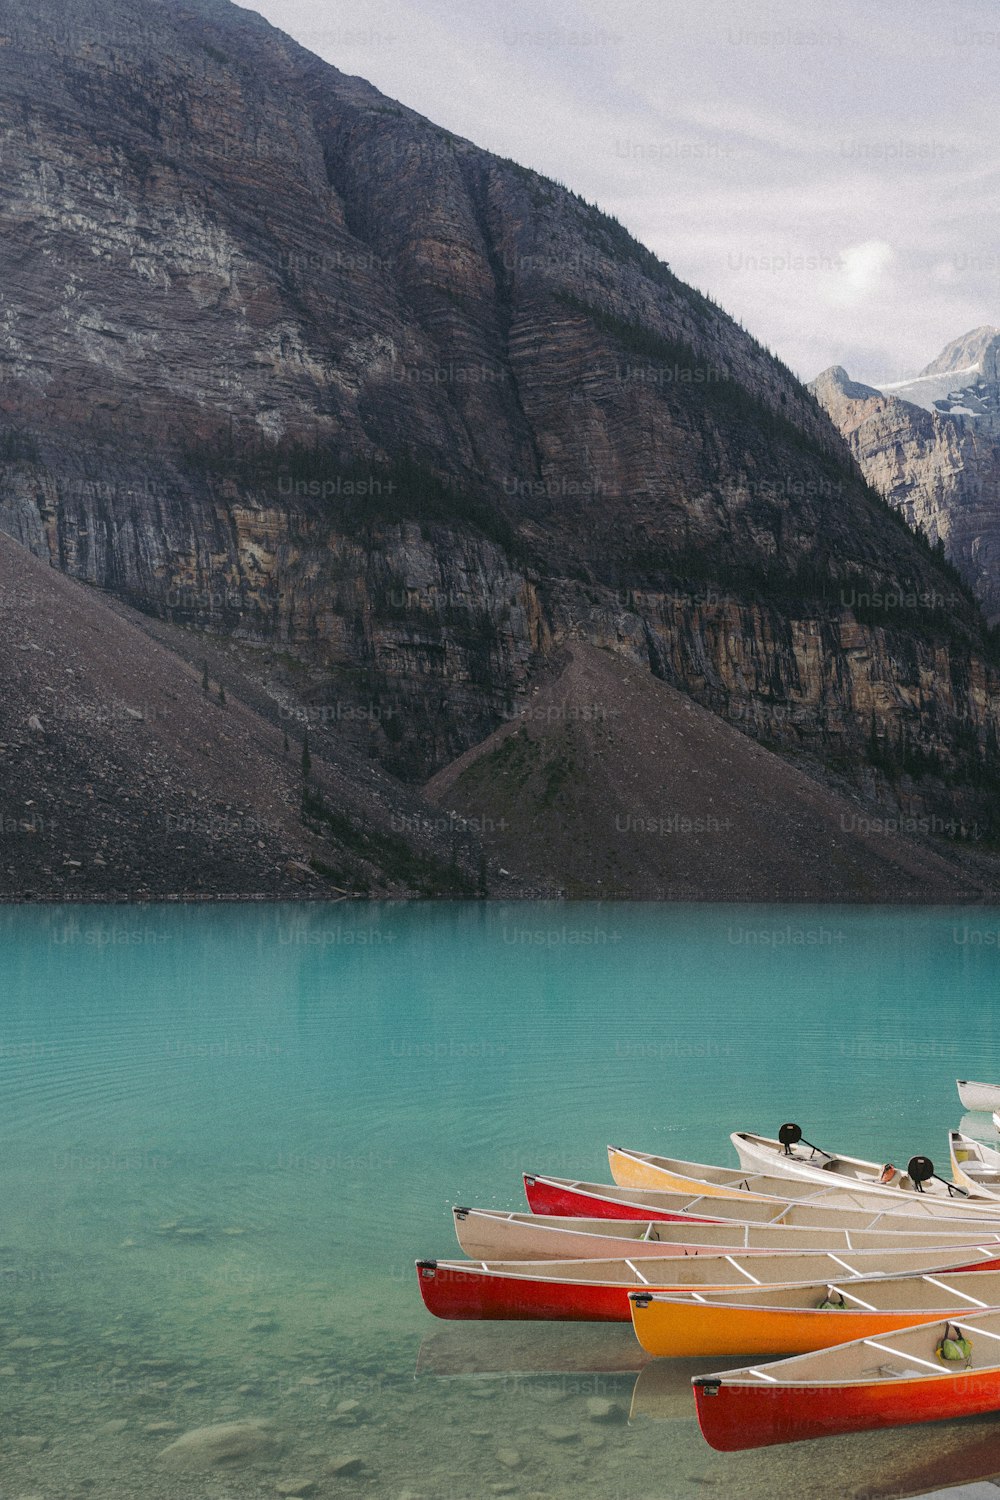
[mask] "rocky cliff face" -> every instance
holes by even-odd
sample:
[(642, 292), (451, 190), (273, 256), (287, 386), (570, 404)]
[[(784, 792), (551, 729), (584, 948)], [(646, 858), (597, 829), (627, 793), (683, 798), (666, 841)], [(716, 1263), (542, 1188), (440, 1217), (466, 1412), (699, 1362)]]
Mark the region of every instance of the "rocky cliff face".
[(1000, 620), (1000, 377), (997, 370), (1000, 332), (985, 327), (955, 341), (914, 380), (878, 389), (854, 383), (839, 366), (821, 374), (810, 387), (848, 442), (866, 478), (904, 515), (911, 526), (919, 526), (933, 542), (941, 542), (946, 554), (974, 590), (990, 620)]
[[(487, 880), (499, 895), (508, 885), (483, 858), (471, 823), (457, 826), (314, 722), (308, 776), (304, 778), (301, 756), (303, 722), (294, 710), (282, 714), (229, 649), (199, 642), (197, 657), (164, 626), (61, 574), (0, 534), (0, 768), (0, 899), (90, 899), (247, 897), (330, 899), (346, 895), (470, 895)], [(118, 926), (119, 941), (129, 942), (127, 929)]]
[(779, 362), (597, 210), (540, 176), (483, 152), (309, 55), (256, 16), (220, 1), (90, 0), (71, 9), (47, 0), (28, 9), (0, 0), (0, 109), (5, 179), (0, 218), (0, 525), (40, 556), (167, 619), (284, 651), (306, 671), (310, 708), (355, 704), (367, 751), (407, 779), (426, 778), (508, 717), (548, 655), (573, 636), (615, 648), (773, 746), (801, 751), (888, 799), (991, 821), (999, 679), (981, 617), (952, 576), (869, 489), (820, 406)]

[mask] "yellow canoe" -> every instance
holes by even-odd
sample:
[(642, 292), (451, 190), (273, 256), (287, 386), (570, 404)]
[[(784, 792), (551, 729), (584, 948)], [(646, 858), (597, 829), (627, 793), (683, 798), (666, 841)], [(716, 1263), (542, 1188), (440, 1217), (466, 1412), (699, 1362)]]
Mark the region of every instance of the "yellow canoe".
[(752, 1179), (761, 1175), (676, 1159), (665, 1158), (609, 1146), (607, 1147), (611, 1173), (615, 1183), (622, 1187), (635, 1188), (652, 1188), (680, 1193), (697, 1193), (702, 1196), (760, 1199), (775, 1196), (774, 1189), (784, 1186), (775, 1178), (761, 1178), (773, 1191), (754, 1191), (751, 1185)]
[(870, 1278), (745, 1290), (655, 1293), (639, 1291), (630, 1294), (633, 1325), (641, 1346), (654, 1356), (692, 1358), (765, 1354), (787, 1356), (806, 1353), (948, 1317), (959, 1317), (1000, 1305), (1000, 1270)]

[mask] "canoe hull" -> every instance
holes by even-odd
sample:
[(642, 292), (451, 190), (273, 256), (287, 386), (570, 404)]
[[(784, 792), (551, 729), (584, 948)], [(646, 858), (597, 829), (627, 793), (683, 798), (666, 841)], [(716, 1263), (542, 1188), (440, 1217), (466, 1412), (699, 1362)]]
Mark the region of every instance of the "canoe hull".
[(715, 1305), (678, 1300), (674, 1302), (631, 1303), (634, 1328), (641, 1346), (656, 1357), (726, 1357), (750, 1354), (790, 1356), (830, 1348), (847, 1341), (889, 1333), (921, 1323), (940, 1322), (941, 1309), (925, 1312), (867, 1312), (860, 1310), (778, 1309)]
[(531, 1212), (540, 1215), (582, 1217), (633, 1220), (640, 1216), (645, 1219), (661, 1222), (712, 1223), (720, 1222), (714, 1216), (702, 1214), (694, 1215), (679, 1209), (675, 1212), (665, 1209), (637, 1209), (635, 1205), (593, 1194), (575, 1188), (569, 1189), (525, 1173), (524, 1178), (525, 1195)]
[(957, 1080), (957, 1087), (962, 1106), (969, 1111), (988, 1112), (1000, 1109), (1000, 1086), (965, 1080)]
[(868, 1384), (783, 1386), (727, 1384), (724, 1380), (716, 1386), (693, 1382), (698, 1424), (707, 1442), (718, 1451), (729, 1452), (850, 1433), (982, 1414), (1000, 1409), (1000, 1371), (995, 1369), (961, 1376), (947, 1375), (894, 1383), (883, 1381)]
[(629, 1292), (635, 1289), (634, 1285), (611, 1285), (599, 1283), (549, 1282), (528, 1277), (516, 1278), (464, 1270), (457, 1272), (427, 1263), (418, 1263), (417, 1272), (421, 1294), (427, 1310), (442, 1319), (579, 1321), (630, 1322)]
[(608, 1152), (611, 1173), (616, 1185), (627, 1188), (651, 1188), (688, 1194), (697, 1193), (706, 1197), (745, 1198), (768, 1201), (767, 1195), (749, 1192), (744, 1188), (709, 1182), (678, 1174), (635, 1158), (610, 1146)]

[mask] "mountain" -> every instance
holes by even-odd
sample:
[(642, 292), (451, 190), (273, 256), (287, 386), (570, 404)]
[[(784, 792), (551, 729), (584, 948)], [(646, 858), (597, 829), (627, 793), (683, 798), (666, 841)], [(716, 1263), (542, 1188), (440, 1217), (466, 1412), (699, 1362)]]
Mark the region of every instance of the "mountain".
[(875, 388), (854, 383), (840, 366), (824, 371), (810, 387), (848, 443), (866, 478), (903, 514), (910, 525), (921, 528), (934, 544), (940, 540), (945, 553), (974, 591), (991, 621), (1000, 620), (1000, 374), (997, 363), (1000, 352), (1000, 330), (985, 326), (954, 340), (916, 378)]
[(938, 356), (919, 372), (920, 377), (926, 377), (978, 371), (986, 374), (989, 379), (995, 379), (997, 342), (1000, 338), (1000, 328), (992, 326), (982, 326), (951, 341)]
[(248, 664), (262, 714), (294, 701), (331, 747), (416, 790), (515, 716), (571, 640), (611, 650), (624, 672), (641, 668), (819, 778), (905, 814), (998, 832), (998, 661), (987, 623), (952, 569), (881, 500), (817, 401), (778, 360), (610, 219), (567, 189), (464, 141), (306, 52), (255, 14), (219, 0), (85, 0), (24, 7), (0, 0), (0, 96), (6, 189), (0, 201), (0, 526), (37, 557), (146, 614), (181, 656), (228, 641)]
[(997, 869), (931, 845), (932, 821), (915, 817), (889, 820), (857, 799), (826, 787), (636, 665), (623, 672), (618, 657), (592, 646), (572, 642), (562, 672), (539, 688), (517, 716), (432, 779), (426, 794), (449, 814), (477, 820), (492, 857), (511, 870), (531, 869), (535, 881), (578, 899), (621, 898), (715, 901), (876, 901), (891, 890), (895, 899), (925, 902), (981, 899), (995, 889)]
[(998, 386), (998, 354), (1000, 350), (1000, 329), (985, 325), (955, 339), (913, 379), (884, 384), (879, 389), (885, 394), (922, 407), (928, 411), (946, 413), (973, 418), (977, 428), (1000, 431), (1000, 390)]

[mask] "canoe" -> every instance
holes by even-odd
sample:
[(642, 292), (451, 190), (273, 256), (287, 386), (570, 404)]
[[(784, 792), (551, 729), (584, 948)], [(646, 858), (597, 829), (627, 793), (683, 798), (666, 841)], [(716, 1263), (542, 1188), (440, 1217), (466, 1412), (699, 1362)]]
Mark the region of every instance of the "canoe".
[[(629, 1189), (613, 1184), (598, 1184), (577, 1180), (553, 1178), (539, 1174), (525, 1173), (522, 1177), (526, 1199), (531, 1212), (538, 1214), (619, 1218), (636, 1218), (636, 1204), (646, 1197), (657, 1210), (656, 1217), (673, 1217), (675, 1213), (690, 1221), (713, 1222), (717, 1219), (716, 1202), (727, 1202), (701, 1193), (675, 1190)], [(772, 1212), (771, 1205), (746, 1202), (746, 1208), (758, 1207), (765, 1214)]]
[(452, 1210), (457, 1239), (464, 1253), (477, 1260), (512, 1259), (563, 1259), (716, 1254), (786, 1254), (807, 1251), (832, 1250), (868, 1255), (900, 1248), (961, 1249), (1000, 1244), (996, 1225), (983, 1226), (962, 1222), (961, 1233), (952, 1233), (958, 1221), (949, 1221), (946, 1234), (930, 1220), (905, 1221), (907, 1231), (825, 1226), (815, 1229), (781, 1225), (675, 1223), (647, 1218), (617, 1220), (549, 1216), (462, 1207)]
[(1000, 1201), (1000, 1151), (958, 1131), (950, 1131), (949, 1136), (949, 1148), (952, 1167), (952, 1175), (956, 1183), (977, 1194)]
[[(663, 1256), (671, 1253), (671, 1241), (664, 1242), (664, 1231), (671, 1227), (666, 1223), (648, 1219), (616, 1220), (549, 1216), (462, 1207), (453, 1210), (456, 1237), (463, 1252), (475, 1260), (516, 1259), (525, 1260)], [(713, 1247), (705, 1253), (725, 1253), (725, 1246)]]
[[(928, 1192), (905, 1192), (820, 1171), (793, 1176), (718, 1167), (657, 1156), (649, 1153), (608, 1146), (612, 1177), (618, 1186), (648, 1188), (741, 1201), (807, 1201), (814, 1204), (860, 1207), (874, 1203), (909, 1214), (921, 1212), (938, 1219), (942, 1214), (997, 1219), (1000, 1214), (990, 1199), (972, 1200), (954, 1188), (954, 1197), (938, 1196)], [(678, 1171), (681, 1166), (687, 1169), (686, 1176)]]
[[(903, 1171), (891, 1163), (881, 1163), (827, 1152), (793, 1135), (787, 1143), (745, 1132), (734, 1132), (731, 1138), (744, 1171), (771, 1171), (790, 1178), (823, 1183), (835, 1179), (863, 1185), (865, 1190), (885, 1196), (919, 1192), (922, 1196), (941, 1202), (961, 1201), (961, 1206), (968, 1208), (970, 1194), (967, 1190), (931, 1174), (934, 1166), (927, 1157), (914, 1156)], [(926, 1175), (919, 1177), (918, 1163)]]
[[(981, 1414), (960, 1422), (938, 1423), (884, 1430), (873, 1440), (839, 1442), (828, 1474), (816, 1473), (807, 1492), (817, 1500), (842, 1500), (850, 1495), (858, 1500), (904, 1500), (908, 1497), (923, 1497), (927, 1500), (988, 1500), (992, 1489), (975, 1484), (998, 1474), (996, 1418)], [(635, 1378), (629, 1421), (679, 1421), (692, 1416), (691, 1379), (708, 1373), (711, 1361), (657, 1359), (644, 1355), (647, 1362)], [(774, 1497), (803, 1495), (803, 1459), (827, 1456), (793, 1444), (760, 1455), (765, 1463), (769, 1494)], [(518, 1325), (478, 1325), (478, 1332), (517, 1333)], [(584, 1325), (549, 1325), (549, 1329), (580, 1334)], [(588, 1332), (610, 1332), (613, 1325), (592, 1325)], [(464, 1328), (462, 1324), (442, 1325), (442, 1334)], [(538, 1335), (541, 1325), (526, 1325), (526, 1330)], [(709, 1465), (717, 1461), (708, 1453), (704, 1462)], [(685, 1387), (682, 1397), (677, 1388), (682, 1380)], [(953, 1489), (957, 1485), (977, 1487)]]
[[(786, 1359), (762, 1367), (753, 1365), (695, 1378), (692, 1382), (700, 1428), (707, 1442), (718, 1451), (734, 1451), (858, 1431), (971, 1416), (1000, 1409), (1000, 1311), (992, 1310), (962, 1317), (958, 1323), (943, 1320)], [(937, 1352), (945, 1338), (956, 1334), (970, 1341), (969, 1360), (944, 1361)]]
[(706, 1255), (634, 1262), (633, 1258), (527, 1262), (516, 1260), (453, 1261), (430, 1259), (416, 1261), (418, 1283), (426, 1308), (437, 1317), (449, 1319), (533, 1319), (628, 1322), (631, 1317), (630, 1291), (706, 1291), (847, 1279), (862, 1274), (893, 1277), (937, 1272), (968, 1275), (983, 1269), (1000, 1269), (1000, 1256), (980, 1247), (976, 1250), (904, 1250), (874, 1254), (864, 1260), (823, 1253), (781, 1256)]
[(661, 1294), (639, 1290), (630, 1294), (634, 1329), (641, 1345), (650, 1355), (689, 1358), (730, 1357), (753, 1352), (790, 1356), (949, 1317), (961, 1317), (973, 1310), (1000, 1307), (1000, 1274), (995, 1270), (956, 1273), (823, 1281), (814, 1284), (718, 1293)]
[(973, 1111), (990, 1112), (1000, 1109), (1000, 1085), (996, 1085), (966, 1080), (957, 1080), (957, 1088), (961, 1103), (965, 1109)]
[(617, 1185), (628, 1188), (639, 1187), (686, 1193), (700, 1192), (704, 1196), (732, 1197), (737, 1195), (748, 1198), (773, 1196), (774, 1186), (786, 1186), (775, 1173), (770, 1173), (759, 1192), (751, 1180), (755, 1175), (760, 1179), (763, 1175), (691, 1161), (655, 1156), (609, 1145), (607, 1149), (612, 1177)]
[(875, 1199), (861, 1191), (807, 1187), (798, 1199), (755, 1198), (743, 1193), (730, 1198), (695, 1196), (667, 1190), (633, 1188), (524, 1174), (525, 1193), (531, 1213), (553, 1216), (638, 1219), (643, 1218), (688, 1224), (725, 1223), (793, 1224), (805, 1227), (861, 1228), (921, 1232), (936, 1224), (944, 1234), (963, 1233), (965, 1224), (974, 1236), (1000, 1234), (1000, 1220), (993, 1223), (974, 1207), (968, 1216), (951, 1215), (944, 1226), (935, 1202), (916, 1195), (902, 1199)]

